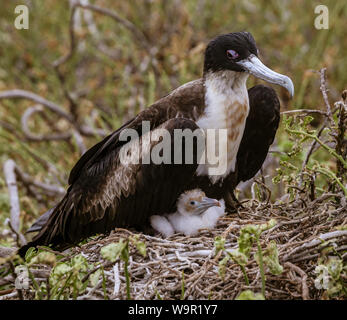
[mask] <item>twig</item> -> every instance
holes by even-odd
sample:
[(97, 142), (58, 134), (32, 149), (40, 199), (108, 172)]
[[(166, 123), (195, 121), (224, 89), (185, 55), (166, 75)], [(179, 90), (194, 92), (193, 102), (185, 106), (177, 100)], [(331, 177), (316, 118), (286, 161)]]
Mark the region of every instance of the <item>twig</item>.
[[(340, 180), (333, 172), (322, 167), (323, 168), (316, 168), (315, 170), (320, 173), (336, 181), (336, 182), (340, 187), (341, 189), (344, 193), (347, 198), (347, 189)], [(346, 165), (341, 168), (347, 168), (347, 166)]]
[(6, 300), (13, 299), (18, 296), (18, 291), (16, 291), (18, 290), (14, 291), (6, 295), (4, 295), (0, 296), (0, 300)]
[(341, 162), (346, 169), (347, 167), (347, 163), (346, 161), (341, 155), (337, 154), (335, 150), (331, 148), (317, 137), (316, 135), (308, 133), (304, 131), (300, 130), (294, 130), (287, 128), (286, 130), (291, 133), (304, 136), (310, 138), (314, 140), (318, 143), (327, 151)]
[[(118, 50), (113, 50), (108, 47), (101, 38), (100, 34), (93, 18), (93, 14), (91, 10), (83, 10), (83, 16), (85, 21), (87, 25), (87, 27), (94, 40), (99, 51), (101, 52), (110, 58), (115, 60), (119, 59), (120, 55), (120, 51)], [(90, 4), (88, 0), (80, 0), (81, 4), (86, 5)]]
[[(335, 138), (336, 142), (336, 144), (335, 148), (336, 152), (344, 158), (346, 158), (347, 152), (347, 146), (345, 138), (346, 126), (345, 122), (346, 122), (347, 117), (346, 106), (347, 94), (347, 90), (343, 90), (345, 91), (342, 94), (342, 98), (343, 100), (336, 103), (337, 107), (339, 111), (338, 115), (337, 134)], [(339, 161), (337, 161), (337, 172), (338, 176), (342, 178), (343, 180), (346, 179), (346, 170), (343, 166), (343, 164)]]
[(105, 15), (110, 17), (130, 31), (135, 37), (139, 44), (141, 46), (149, 52), (151, 48), (145, 36), (133, 23), (119, 15), (114, 11), (109, 10), (105, 8), (90, 4), (84, 4), (79, 2), (74, 5), (74, 7), (79, 7), (97, 12)]
[(10, 123), (8, 123), (4, 121), (0, 120), (0, 126), (4, 129), (12, 134), (18, 139), (20, 140), (24, 138), (22, 136), (18, 134), (18, 132), (17, 128)]
[(78, 127), (78, 131), (85, 136), (93, 136), (98, 135), (102, 137), (104, 137), (108, 135), (109, 133), (106, 131), (102, 129), (98, 128), (92, 128), (86, 125), (81, 125)]
[(254, 179), (255, 182), (263, 186), (264, 189), (265, 187), (266, 191), (267, 189), (268, 195), (266, 199), (266, 205), (268, 205), (270, 201), (271, 197), (271, 190), (265, 183), (265, 181), (259, 181), (258, 179)]
[(41, 105), (36, 105), (27, 109), (26, 109), (21, 118), (21, 120), (22, 130), (26, 138), (30, 141), (37, 141), (41, 142), (43, 141), (62, 140), (67, 140), (71, 138), (71, 133), (68, 132), (56, 134), (44, 135), (33, 134), (30, 130), (28, 124), (29, 118), (34, 114), (39, 112), (43, 112), (44, 109), (43, 109)]
[(10, 220), (8, 220), (8, 225), (10, 229), (16, 236), (16, 238), (17, 246), (20, 247), (23, 245), (25, 245), (27, 242), (24, 236), (12, 226), (12, 224)]
[(20, 234), (20, 208), (18, 192), (15, 170), (16, 166), (15, 162), (11, 158), (4, 163), (3, 168), (6, 182), (8, 189), (10, 200), (10, 222), (9, 224), (13, 232), (17, 235), (17, 239), (20, 240), (26, 239)]
[(114, 267), (113, 265), (114, 280), (114, 284), (113, 295), (115, 295), (115, 296), (119, 293), (120, 285), (121, 282), (119, 276), (119, 272), (118, 263), (115, 263)]
[(310, 299), (309, 294), (309, 292), (307, 284), (307, 275), (302, 269), (295, 265), (289, 262), (286, 262), (285, 265), (286, 266), (291, 269), (298, 273), (301, 277), (302, 287), (302, 296), (303, 300), (308, 300)]
[[(87, 3), (89, 1), (85, 1), (81, 2), (77, 1), (71, 6), (70, 26), (69, 24), (70, 43), (69, 50), (66, 55), (63, 56), (53, 62), (53, 66), (58, 73), (60, 77), (62, 76), (59, 70), (59, 66), (66, 62), (73, 56), (75, 49), (76, 45), (76, 41), (74, 29), (74, 19), (76, 12), (76, 8), (79, 7), (84, 9), (93, 11), (110, 17), (118, 23), (130, 31), (134, 36), (139, 46), (143, 48), (148, 54), (150, 58), (149, 61), (155, 76), (156, 81), (160, 75), (160, 71), (157, 66), (158, 62), (155, 56), (155, 51), (148, 41), (146, 37), (142, 31), (136, 27), (133, 23), (126, 19), (122, 17), (117, 13), (108, 9)], [(160, 82), (157, 81), (157, 85), (160, 86)]]
[(17, 242), (18, 246), (26, 244), (26, 240), (24, 236), (20, 233), (20, 208), (17, 183), (17, 178), (27, 185), (32, 185), (43, 190), (46, 193), (50, 195), (61, 196), (66, 192), (63, 187), (51, 185), (37, 181), (21, 170), (11, 158), (5, 162), (3, 167), (5, 178), (8, 188), (10, 200), (10, 205), (11, 207), (10, 212), (11, 216), (10, 217), (9, 226), (12, 231), (17, 237)]
[(85, 9), (94, 11), (105, 15), (110, 17), (133, 33), (133, 34), (138, 42), (146, 51), (150, 51), (150, 47), (147, 42), (148, 42), (143, 33), (132, 23), (128, 20), (120, 16), (114, 11), (87, 3), (83, 3), (76, 1), (71, 8), (70, 22), (69, 26), (70, 44), (69, 50), (66, 55), (63, 56), (53, 62), (53, 67), (58, 68), (62, 64), (69, 60), (73, 54), (76, 46), (76, 42), (74, 30), (74, 19), (77, 7)]
[[(322, 93), (326, 108), (327, 111), (325, 113), (326, 117), (322, 126), (319, 130), (317, 134), (317, 135), (318, 140), (323, 131), (327, 126), (329, 122), (333, 125), (333, 121), (331, 107), (328, 99), (327, 92), (326, 84), (326, 80), (325, 76), (326, 68), (324, 68), (319, 71), (320, 75), (320, 89)], [(318, 141), (315, 138), (312, 143), (307, 153), (304, 161), (302, 165), (302, 172), (304, 168), (305, 168), (308, 162), (310, 157), (312, 154)], [(301, 178), (302, 180), (302, 175)]]
[(76, 40), (75, 42), (74, 25), (74, 18), (76, 10), (76, 5), (73, 5), (71, 9), (70, 20), (69, 29), (69, 33), (70, 45), (69, 50), (66, 55), (63, 56), (54, 61), (52, 65), (56, 69), (62, 64), (66, 62), (73, 54), (75, 48)]
[(94, 268), (90, 271), (83, 277), (82, 282), (84, 282), (88, 279), (90, 275), (99, 269), (102, 268), (108, 267), (112, 265), (113, 263), (109, 261), (104, 262), (106, 263), (101, 264)]
[(19, 180), (21, 180), (24, 184), (28, 185), (32, 185), (42, 190), (47, 194), (51, 196), (61, 196), (65, 194), (65, 189), (62, 187), (55, 185), (48, 184), (41, 182), (37, 181), (33, 178), (24, 172), (16, 165), (15, 168), (15, 172), (17, 175)]
[(300, 246), (296, 248), (286, 255), (283, 259), (285, 261), (287, 260), (296, 253), (300, 251), (315, 247), (319, 245), (324, 241), (340, 237), (347, 237), (347, 231), (343, 230), (339, 231), (335, 231), (320, 235), (317, 240), (315, 239), (309, 242), (307, 242)]
[[(290, 268), (301, 278), (300, 285), (290, 277), (292, 272), (283, 273), (279, 276), (267, 275), (266, 294), (268, 299), (289, 299), (296, 297), (318, 299), (322, 296), (323, 292), (317, 290), (313, 284), (314, 276), (311, 269), (320, 253), (316, 251), (332, 245), (328, 242), (322, 246), (318, 245), (311, 246), (313, 240), (323, 243), (317, 236), (314, 240), (311, 235), (323, 229), (330, 230), (335, 226), (346, 224), (346, 212), (339, 207), (335, 210), (330, 207), (338, 205), (322, 197), (315, 203), (307, 201), (307, 207), (303, 216), (302, 207), (291, 206), (287, 204), (264, 208), (264, 202), (255, 207), (247, 206), (241, 208), (242, 218), (232, 215), (223, 218), (214, 230), (203, 230), (197, 237), (185, 237), (181, 235), (173, 235), (170, 240), (137, 233), (140, 239), (146, 240), (147, 250), (147, 256), (143, 257), (134, 248), (130, 248), (128, 266), (130, 273), (132, 299), (152, 299), (159, 296), (164, 299), (179, 299), (181, 293), (182, 279), (182, 270), (185, 274), (185, 298), (206, 299), (234, 299), (237, 294), (246, 288), (256, 292), (260, 289), (260, 277), (259, 268), (252, 253), (246, 268), (249, 286), (245, 286), (242, 272), (236, 264), (229, 265), (223, 282), (218, 273), (218, 254), (213, 258), (214, 248), (214, 237), (223, 236), (226, 240), (225, 246), (227, 250), (237, 247), (237, 237), (233, 235), (234, 231), (249, 223), (256, 224), (262, 222), (264, 213), (276, 216), (280, 221), (275, 227), (268, 231), (269, 235), (276, 236), (280, 261), (289, 262), (300, 269), (305, 273)], [(81, 253), (92, 263), (98, 262), (106, 263), (100, 256), (100, 247), (135, 235), (133, 231), (117, 228), (115, 232), (106, 237), (91, 241), (79, 248), (71, 249), (69, 259)], [(115, 279), (125, 283), (125, 271), (123, 265), (118, 270), (118, 276), (113, 269), (115, 263), (110, 263), (105, 269), (104, 273), (103, 288), (100, 281), (96, 287), (87, 284), (87, 294), (79, 296), (78, 299), (103, 299), (106, 289), (111, 295), (115, 288)], [(326, 240), (336, 238), (336, 251), (341, 252), (345, 251), (345, 235), (339, 229), (336, 233), (324, 233), (319, 237)], [(126, 299), (126, 286), (121, 285), (117, 294), (112, 294), (112, 298)], [(285, 257), (291, 250), (293, 255), (286, 261)], [(262, 248), (268, 238), (260, 240)], [(329, 203), (329, 213), (326, 207)], [(44, 270), (50, 270), (45, 265)], [(36, 275), (43, 276), (43, 272)], [(285, 288), (279, 291), (278, 287)], [(251, 253), (256, 251), (256, 246)]]
[(281, 112), (281, 115), (285, 114), (300, 113), (316, 113), (326, 116), (328, 115), (328, 113), (321, 110), (309, 109), (299, 109), (295, 110), (290, 110)]
[(320, 73), (320, 89), (322, 93), (326, 108), (327, 112), (326, 111), (329, 120), (332, 125), (334, 121), (333, 121), (331, 108), (328, 97), (327, 93), (326, 82), (326, 68), (322, 68), (319, 73)]
[(76, 144), (77, 145), (81, 155), (83, 155), (86, 151), (87, 149), (85, 145), (82, 137), (78, 131), (74, 129), (73, 134)]
[(55, 113), (61, 117), (65, 119), (71, 124), (82, 134), (86, 136), (92, 136), (99, 135), (103, 137), (107, 135), (107, 133), (105, 130), (97, 128), (95, 129), (83, 124), (81, 125), (77, 123), (72, 115), (66, 112), (58, 105), (34, 93), (25, 90), (15, 89), (13, 90), (4, 91), (0, 93), (0, 100), (5, 99), (22, 98), (30, 100), (36, 102), (36, 103), (46, 107), (51, 111)]
[(10, 90), (1, 92), (0, 95), (0, 100), (2, 99), (23, 98), (33, 101), (46, 107), (53, 112), (57, 114), (65, 119), (71, 123), (73, 123), (73, 117), (62, 109), (60, 106), (34, 93), (25, 90), (15, 89), (14, 90)]
[[(14, 248), (4, 247), (0, 246), (0, 258), (4, 258), (10, 256), (15, 253), (16, 250)], [(0, 281), (0, 285), (2, 285), (1, 283)]]

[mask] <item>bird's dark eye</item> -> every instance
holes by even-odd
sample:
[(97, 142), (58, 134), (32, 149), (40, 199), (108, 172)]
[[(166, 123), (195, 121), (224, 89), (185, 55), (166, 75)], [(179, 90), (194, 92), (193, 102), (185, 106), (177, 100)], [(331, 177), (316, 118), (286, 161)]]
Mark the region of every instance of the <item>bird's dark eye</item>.
[(227, 50), (227, 57), (230, 59), (235, 59), (239, 57), (239, 54), (234, 50)]
[(192, 205), (195, 205), (195, 201), (190, 201), (191, 206)]

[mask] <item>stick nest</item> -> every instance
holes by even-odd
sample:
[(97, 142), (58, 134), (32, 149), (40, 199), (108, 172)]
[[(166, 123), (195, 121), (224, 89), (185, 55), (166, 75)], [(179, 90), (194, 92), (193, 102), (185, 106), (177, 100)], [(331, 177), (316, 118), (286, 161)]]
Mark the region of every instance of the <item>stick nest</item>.
[[(129, 246), (129, 259), (130, 291), (132, 299), (234, 299), (243, 291), (249, 289), (256, 293), (261, 291), (261, 280), (259, 268), (253, 256), (257, 246), (253, 245), (251, 257), (245, 268), (249, 279), (249, 286), (246, 285), (240, 266), (229, 261), (227, 265), (224, 280), (219, 274), (219, 261), (223, 258), (222, 252), (216, 253), (213, 240), (218, 236), (224, 237), (226, 250), (238, 248), (239, 229), (248, 224), (264, 223), (273, 218), (278, 222), (274, 227), (261, 234), (261, 245), (264, 250), (271, 239), (277, 242), (280, 263), (283, 267), (283, 273), (277, 276), (270, 274), (269, 270), (265, 268), (266, 280), (266, 299), (320, 299), (325, 298), (323, 290), (316, 289), (314, 283), (316, 276), (315, 270), (318, 258), (324, 254), (324, 248), (333, 245), (337, 253), (346, 261), (347, 235), (346, 227), (347, 217), (347, 204), (342, 195), (326, 194), (313, 201), (301, 198), (289, 203), (274, 204), (250, 200), (245, 201), (237, 213), (229, 214), (220, 219), (214, 230), (201, 230), (199, 236), (187, 237), (177, 234), (165, 239), (159, 235), (155, 237), (119, 228), (112, 231), (110, 235), (99, 237), (81, 246), (64, 251), (64, 261), (81, 254), (90, 262), (95, 263), (104, 267), (105, 281), (100, 280), (94, 287), (89, 287), (76, 299), (104, 299), (106, 293), (110, 299), (126, 299), (126, 283), (123, 260), (118, 260), (113, 263), (102, 258), (100, 251), (102, 247), (136, 235), (146, 244), (146, 257), (142, 256), (133, 246)], [(45, 281), (49, 275), (50, 268), (45, 265), (36, 265), (33, 273), (38, 281)], [(32, 292), (21, 290), (25, 298), (33, 298)], [(15, 290), (8, 298), (18, 298), (18, 294)], [(336, 198), (340, 200), (337, 206)]]

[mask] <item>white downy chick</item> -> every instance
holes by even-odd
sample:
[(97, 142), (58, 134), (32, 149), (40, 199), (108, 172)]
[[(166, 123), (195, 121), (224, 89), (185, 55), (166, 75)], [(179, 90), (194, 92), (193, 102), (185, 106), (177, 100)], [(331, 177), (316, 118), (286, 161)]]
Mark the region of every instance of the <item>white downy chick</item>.
[(154, 215), (150, 217), (150, 221), (151, 225), (153, 228), (154, 229), (162, 234), (166, 237), (168, 237), (174, 234), (175, 232), (171, 224), (166, 217), (167, 216), (158, 215)]
[(199, 229), (208, 228), (214, 228), (216, 225), (219, 218), (225, 214), (225, 207), (224, 200), (218, 201), (215, 199), (211, 199), (206, 197), (204, 192), (199, 189), (194, 189), (184, 193), (178, 198), (177, 205), (177, 212), (163, 216), (154, 215), (150, 219), (152, 227), (167, 237), (172, 235), (176, 232), (182, 233), (188, 236), (197, 234)]

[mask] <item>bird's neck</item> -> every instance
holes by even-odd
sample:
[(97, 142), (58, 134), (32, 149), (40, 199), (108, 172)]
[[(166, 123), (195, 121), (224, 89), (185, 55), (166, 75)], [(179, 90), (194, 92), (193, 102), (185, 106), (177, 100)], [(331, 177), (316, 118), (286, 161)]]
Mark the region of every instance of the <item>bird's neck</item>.
[(207, 72), (204, 76), (204, 83), (206, 91), (205, 98), (207, 105), (212, 102), (210, 98), (222, 97), (222, 96), (230, 100), (243, 100), (248, 103), (248, 96), (247, 91), (246, 82), (248, 78), (248, 73), (242, 72), (237, 72), (229, 70), (225, 70), (223, 71), (211, 72)]
[(219, 129), (223, 128), (228, 129), (240, 124), (245, 123), (249, 108), (249, 104), (248, 93), (246, 85), (248, 74), (232, 71), (218, 71), (220, 72), (207, 73), (204, 77), (206, 114), (209, 120), (213, 120), (214, 116), (218, 115), (218, 121), (211, 121), (210, 123), (202, 124), (202, 128), (212, 128)]

